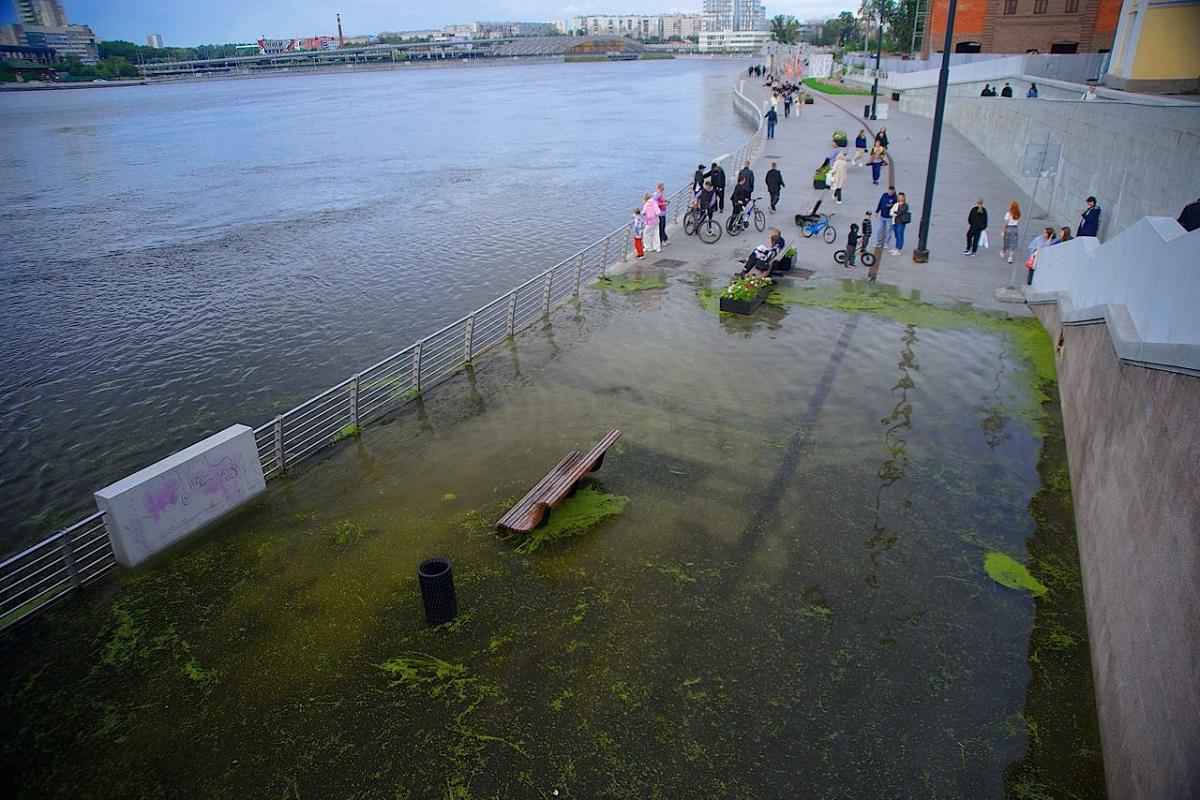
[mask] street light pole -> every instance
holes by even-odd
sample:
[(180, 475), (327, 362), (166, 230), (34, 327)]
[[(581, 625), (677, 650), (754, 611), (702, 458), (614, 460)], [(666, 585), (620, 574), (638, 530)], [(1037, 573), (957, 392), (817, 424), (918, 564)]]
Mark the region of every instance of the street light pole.
[(919, 238), (917, 247), (913, 253), (913, 261), (917, 263), (927, 263), (929, 255), (927, 247), (929, 227), (932, 207), (948, 83), (951, 51), (953, 46), (953, 30), (955, 19), (957, 0), (949, 0), (949, 5), (936, 100), (936, 104), (923, 202), (922, 215), (919, 225)]
[(883, 22), (882, 13), (882, 5), (879, 6), (878, 11), (877, 49), (875, 59), (875, 71), (872, 92), (871, 114), (870, 117), (874, 121), (877, 117), (876, 112), (881, 55), (882, 37), (882, 26)]

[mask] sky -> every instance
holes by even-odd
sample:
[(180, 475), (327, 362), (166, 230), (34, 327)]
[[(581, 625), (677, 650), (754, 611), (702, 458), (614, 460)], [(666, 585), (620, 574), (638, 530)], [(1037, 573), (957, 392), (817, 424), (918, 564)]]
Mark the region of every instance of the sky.
[[(702, 0), (444, 0), (435, 3), (430, 0), (62, 0), (70, 22), (90, 25), (100, 39), (122, 39), (144, 44), (147, 33), (161, 33), (167, 46), (190, 46), (209, 43), (246, 42), (262, 37), (283, 38), (336, 33), (335, 13), (341, 12), (346, 35), (377, 33), (381, 31), (438, 28), (448, 24), (483, 20), (552, 21), (582, 14), (649, 14), (681, 11), (699, 14)], [(802, 19), (835, 17), (842, 9), (857, 9), (858, 0), (765, 0), (767, 15), (788, 14)], [(11, 0), (0, 0), (0, 24), (14, 21), (15, 15)]]

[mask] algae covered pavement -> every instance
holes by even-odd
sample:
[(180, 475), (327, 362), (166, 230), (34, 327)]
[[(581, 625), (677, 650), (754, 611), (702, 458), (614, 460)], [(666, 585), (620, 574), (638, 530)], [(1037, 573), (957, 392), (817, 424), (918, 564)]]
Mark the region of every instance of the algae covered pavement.
[[(517, 798), (843, 797), (1088, 798), (1104, 796), (1078, 566), (1049, 339), (1034, 323), (853, 281), (783, 287), (752, 318), (719, 314), (706, 299), (721, 284), (703, 273), (646, 269), (599, 288), (396, 414), (273, 485), (256, 506), (135, 573), (125, 574), (0, 637), (0, 711), (6, 721), (0, 778), (16, 797), (176, 797)], [(567, 450), (587, 446), (612, 426), (625, 431), (600, 470), (532, 539), (496, 536), (493, 521)], [(422, 622), (414, 566), (429, 555), (446, 555), (454, 565), (461, 614), (438, 628)]]

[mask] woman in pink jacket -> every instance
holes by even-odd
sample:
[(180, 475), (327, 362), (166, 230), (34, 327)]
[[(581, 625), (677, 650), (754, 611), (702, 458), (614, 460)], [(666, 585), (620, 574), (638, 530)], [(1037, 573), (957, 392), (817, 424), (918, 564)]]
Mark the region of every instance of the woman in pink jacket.
[(662, 247), (659, 238), (659, 227), (658, 222), (661, 211), (657, 202), (650, 193), (645, 193), (642, 214), (645, 225), (645, 249), (652, 252), (660, 252)]

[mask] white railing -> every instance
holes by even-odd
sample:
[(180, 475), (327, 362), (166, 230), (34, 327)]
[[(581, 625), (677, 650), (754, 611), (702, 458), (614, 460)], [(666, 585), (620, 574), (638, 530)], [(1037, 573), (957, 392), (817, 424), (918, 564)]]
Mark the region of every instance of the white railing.
[[(627, 261), (633, 249), (631, 223), (627, 223), (568, 258), (440, 330), (363, 369), (255, 429), (259, 459), (267, 479), (284, 474), (295, 464), (331, 445), (358, 434), (362, 426), (402, 406), (469, 365), (476, 357), (543, 319), (564, 302), (579, 298), (584, 287)], [(103, 513), (96, 513), (0, 563), (0, 630), (15, 623), (111, 570), (116, 564), (107, 535)], [(756, 131), (735, 154), (718, 159), (740, 164), (755, 157), (763, 141), (763, 119), (757, 105), (735, 88), (734, 102), (739, 111), (755, 119)], [(670, 224), (677, 225), (693, 193), (690, 183), (669, 197)]]

